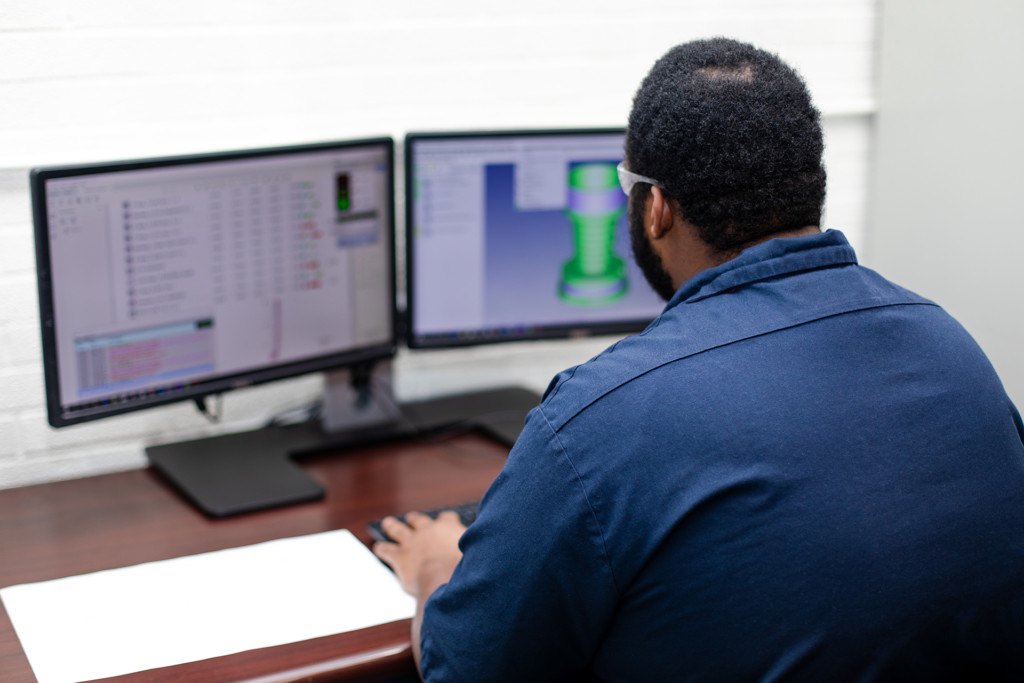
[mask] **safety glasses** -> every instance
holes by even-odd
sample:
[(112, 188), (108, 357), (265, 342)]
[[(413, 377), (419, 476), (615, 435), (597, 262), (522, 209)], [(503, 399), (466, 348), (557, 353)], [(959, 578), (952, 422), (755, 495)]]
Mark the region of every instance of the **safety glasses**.
[(628, 171), (625, 167), (625, 161), (618, 163), (617, 169), (618, 179), (624, 193), (628, 196), (636, 183), (641, 182), (647, 183), (661, 188), (661, 182), (648, 177)]

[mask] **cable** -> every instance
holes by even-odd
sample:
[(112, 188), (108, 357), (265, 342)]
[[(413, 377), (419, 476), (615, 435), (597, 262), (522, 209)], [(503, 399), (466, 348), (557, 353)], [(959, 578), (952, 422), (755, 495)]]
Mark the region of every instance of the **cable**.
[(198, 411), (212, 424), (216, 424), (220, 422), (223, 414), (223, 394), (215, 394), (216, 402), (216, 409), (211, 411), (207, 404), (206, 396), (195, 397), (193, 400)]
[(264, 427), (276, 427), (297, 424), (316, 419), (321, 414), (323, 403), (322, 399), (316, 399), (302, 405), (284, 410), (268, 418), (264, 424)]

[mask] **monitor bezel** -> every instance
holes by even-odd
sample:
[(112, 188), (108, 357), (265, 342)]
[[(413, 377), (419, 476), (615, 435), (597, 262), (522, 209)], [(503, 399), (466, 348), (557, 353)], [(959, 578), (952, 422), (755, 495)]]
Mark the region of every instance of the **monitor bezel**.
[(505, 129), (465, 131), (416, 131), (405, 134), (403, 149), (405, 196), (404, 218), (405, 258), (405, 308), (401, 313), (404, 326), (406, 346), (413, 349), (429, 349), (452, 348), (520, 341), (577, 338), (604, 335), (622, 335), (640, 332), (650, 324), (650, 318), (599, 323), (571, 324), (560, 326), (550, 326), (521, 333), (510, 332), (492, 336), (464, 336), (422, 337), (417, 335), (415, 323), (416, 308), (413, 221), (415, 195), (410, 188), (414, 188), (414, 145), (420, 141), (453, 140), (491, 138), (533, 138), (606, 135), (626, 135), (625, 127), (583, 128)]
[[(40, 167), (30, 170), (30, 190), (33, 221), (44, 382), (48, 423), (54, 427), (63, 427), (222, 393), (236, 389), (393, 358), (397, 351), (400, 319), (396, 302), (395, 232), (396, 218), (395, 185), (395, 143), (393, 137), (376, 137), (159, 157)], [(61, 401), (52, 274), (45, 186), (47, 181), (60, 178), (196, 164), (203, 164), (324, 151), (381, 147), (387, 164), (388, 219), (383, 232), (387, 242), (387, 281), (391, 332), (388, 339), (381, 342), (274, 366), (217, 376), (172, 394), (156, 395), (128, 404), (109, 404), (95, 410), (69, 414), (64, 411)]]

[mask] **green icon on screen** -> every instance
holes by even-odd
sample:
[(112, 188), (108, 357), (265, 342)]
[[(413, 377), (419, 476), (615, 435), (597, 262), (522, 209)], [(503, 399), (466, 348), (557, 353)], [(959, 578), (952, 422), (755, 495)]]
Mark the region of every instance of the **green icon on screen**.
[(569, 206), (566, 213), (572, 225), (575, 254), (564, 264), (558, 290), (560, 298), (565, 302), (581, 306), (603, 306), (620, 299), (628, 291), (628, 278), (624, 260), (615, 254), (615, 237), (617, 224), (625, 210), (626, 197), (619, 186), (615, 163), (592, 162), (571, 165), (569, 171)]

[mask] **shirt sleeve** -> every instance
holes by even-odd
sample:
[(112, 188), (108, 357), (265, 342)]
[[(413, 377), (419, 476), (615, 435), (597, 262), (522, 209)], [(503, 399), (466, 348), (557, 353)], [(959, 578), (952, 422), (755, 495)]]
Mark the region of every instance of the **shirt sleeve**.
[(478, 518), (459, 541), (464, 554), (449, 583), (436, 591), (426, 604), (421, 633), (421, 668), (426, 681), (529, 681), (566, 680), (584, 669), (593, 657), (615, 606), (618, 593), (606, 555), (603, 537), (590, 505), (584, 485), (545, 417), (541, 407), (533, 411), (503, 470), (481, 502)]

